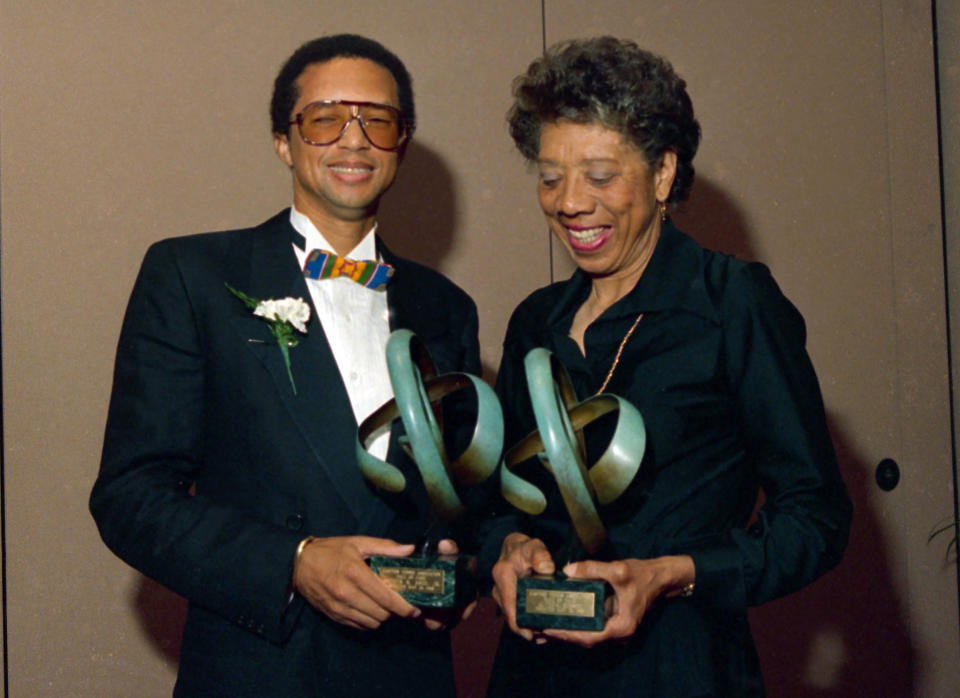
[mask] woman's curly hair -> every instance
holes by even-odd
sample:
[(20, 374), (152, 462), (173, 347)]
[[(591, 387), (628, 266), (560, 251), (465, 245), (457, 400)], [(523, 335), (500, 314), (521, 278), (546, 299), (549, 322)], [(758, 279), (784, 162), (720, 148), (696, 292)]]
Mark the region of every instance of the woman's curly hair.
[(540, 133), (544, 124), (560, 121), (580, 123), (597, 123), (621, 133), (640, 150), (651, 167), (657, 165), (665, 151), (672, 150), (677, 154), (677, 172), (667, 201), (676, 202), (686, 198), (694, 178), (693, 160), (699, 144), (700, 129), (684, 82), (665, 59), (640, 48), (632, 41), (605, 36), (557, 43), (530, 65), (526, 72), (515, 79), (513, 85), (514, 103), (507, 115), (511, 135), (523, 156), (532, 162), (538, 157)]

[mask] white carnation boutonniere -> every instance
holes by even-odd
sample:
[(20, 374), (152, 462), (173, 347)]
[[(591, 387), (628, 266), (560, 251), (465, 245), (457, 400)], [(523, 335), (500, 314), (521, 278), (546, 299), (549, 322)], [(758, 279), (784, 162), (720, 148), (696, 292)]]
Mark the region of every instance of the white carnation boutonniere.
[(252, 310), (253, 314), (266, 320), (279, 346), (294, 394), (297, 392), (290, 366), (289, 349), (296, 346), (300, 341), (295, 332), (306, 334), (310, 313), (309, 305), (300, 298), (291, 298), (258, 300), (247, 295), (227, 283), (226, 288)]

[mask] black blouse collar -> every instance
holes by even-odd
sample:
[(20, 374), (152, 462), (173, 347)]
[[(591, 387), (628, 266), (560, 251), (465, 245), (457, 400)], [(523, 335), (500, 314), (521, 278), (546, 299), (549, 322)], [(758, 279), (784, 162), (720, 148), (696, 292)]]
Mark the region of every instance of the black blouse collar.
[[(704, 275), (704, 249), (668, 221), (663, 224), (657, 245), (645, 271), (634, 287), (627, 295), (605, 311), (601, 317), (613, 319), (623, 316), (634, 316), (640, 312), (652, 312), (672, 310), (682, 310), (699, 315), (715, 323), (719, 323), (719, 312), (707, 291)], [(548, 324), (553, 325), (569, 319), (586, 299), (592, 284), (589, 275), (578, 268), (567, 283), (562, 285), (560, 295), (548, 318)]]

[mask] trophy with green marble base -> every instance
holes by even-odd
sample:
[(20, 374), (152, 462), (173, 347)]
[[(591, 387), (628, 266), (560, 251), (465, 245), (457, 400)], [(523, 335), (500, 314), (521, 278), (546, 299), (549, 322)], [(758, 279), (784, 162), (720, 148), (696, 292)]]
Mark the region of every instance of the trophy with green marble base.
[[(566, 370), (548, 350), (536, 347), (526, 355), (524, 365), (537, 429), (507, 451), (501, 471), (501, 489), (504, 497), (518, 509), (535, 516), (543, 513), (547, 505), (546, 497), (540, 489), (511, 471), (514, 467), (535, 456), (555, 479), (578, 541), (587, 557), (596, 556), (607, 545), (607, 533), (598, 513), (597, 506), (611, 504), (624, 493), (638, 472), (645, 448), (646, 434), (642, 417), (631, 403), (613, 394), (599, 394), (582, 401), (578, 401)], [(555, 556), (559, 572), (552, 576), (536, 576), (520, 578), (517, 585), (517, 625), (533, 629), (603, 630), (606, 618), (606, 601), (611, 590), (604, 580), (565, 577), (559, 569), (567, 561)], [(618, 413), (613, 435), (601, 457), (588, 469), (583, 429), (592, 422), (610, 413)]]
[[(363, 476), (371, 483), (389, 492), (402, 493), (407, 489), (406, 477), (398, 468), (370, 454), (368, 450), (372, 442), (399, 418), (406, 432), (398, 440), (420, 472), (432, 509), (434, 521), (455, 529), (468, 513), (455, 487), (479, 485), (488, 479), (497, 467), (503, 448), (503, 420), (500, 405), (493, 390), (478, 377), (464, 373), (437, 374), (436, 367), (425, 346), (410, 330), (401, 329), (393, 332), (388, 340), (386, 353), (388, 370), (395, 397), (366, 418), (358, 428), (357, 459)], [(477, 596), (474, 574), (476, 559), (469, 555), (439, 555), (427, 530), (417, 551), (410, 557), (373, 556), (367, 561), (381, 579), (414, 605), (429, 608), (453, 608), (465, 606)], [(457, 458), (449, 459), (445, 445), (442, 400), (460, 390), (473, 390), (476, 398), (476, 420), (469, 443)]]
[(412, 605), (428, 608), (462, 608), (477, 597), (477, 585), (475, 579), (476, 559), (471, 555), (442, 555), (419, 549), (412, 557), (400, 558), (385, 556), (374, 556), (367, 560), (374, 572), (389, 586), (398, 592)]

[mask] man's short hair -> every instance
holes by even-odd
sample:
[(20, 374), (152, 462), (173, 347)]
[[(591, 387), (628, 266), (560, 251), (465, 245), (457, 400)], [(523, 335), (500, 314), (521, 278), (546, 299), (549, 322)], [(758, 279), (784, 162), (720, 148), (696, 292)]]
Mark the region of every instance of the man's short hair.
[(411, 77), (402, 61), (392, 52), (375, 40), (353, 34), (339, 34), (314, 39), (303, 44), (288, 58), (275, 79), (270, 111), (273, 133), (285, 135), (289, 133), (291, 113), (300, 95), (296, 80), (310, 64), (323, 63), (336, 58), (361, 58), (370, 60), (390, 71), (397, 85), (400, 111), (405, 119), (408, 137), (412, 134), (415, 128), (415, 111)]

